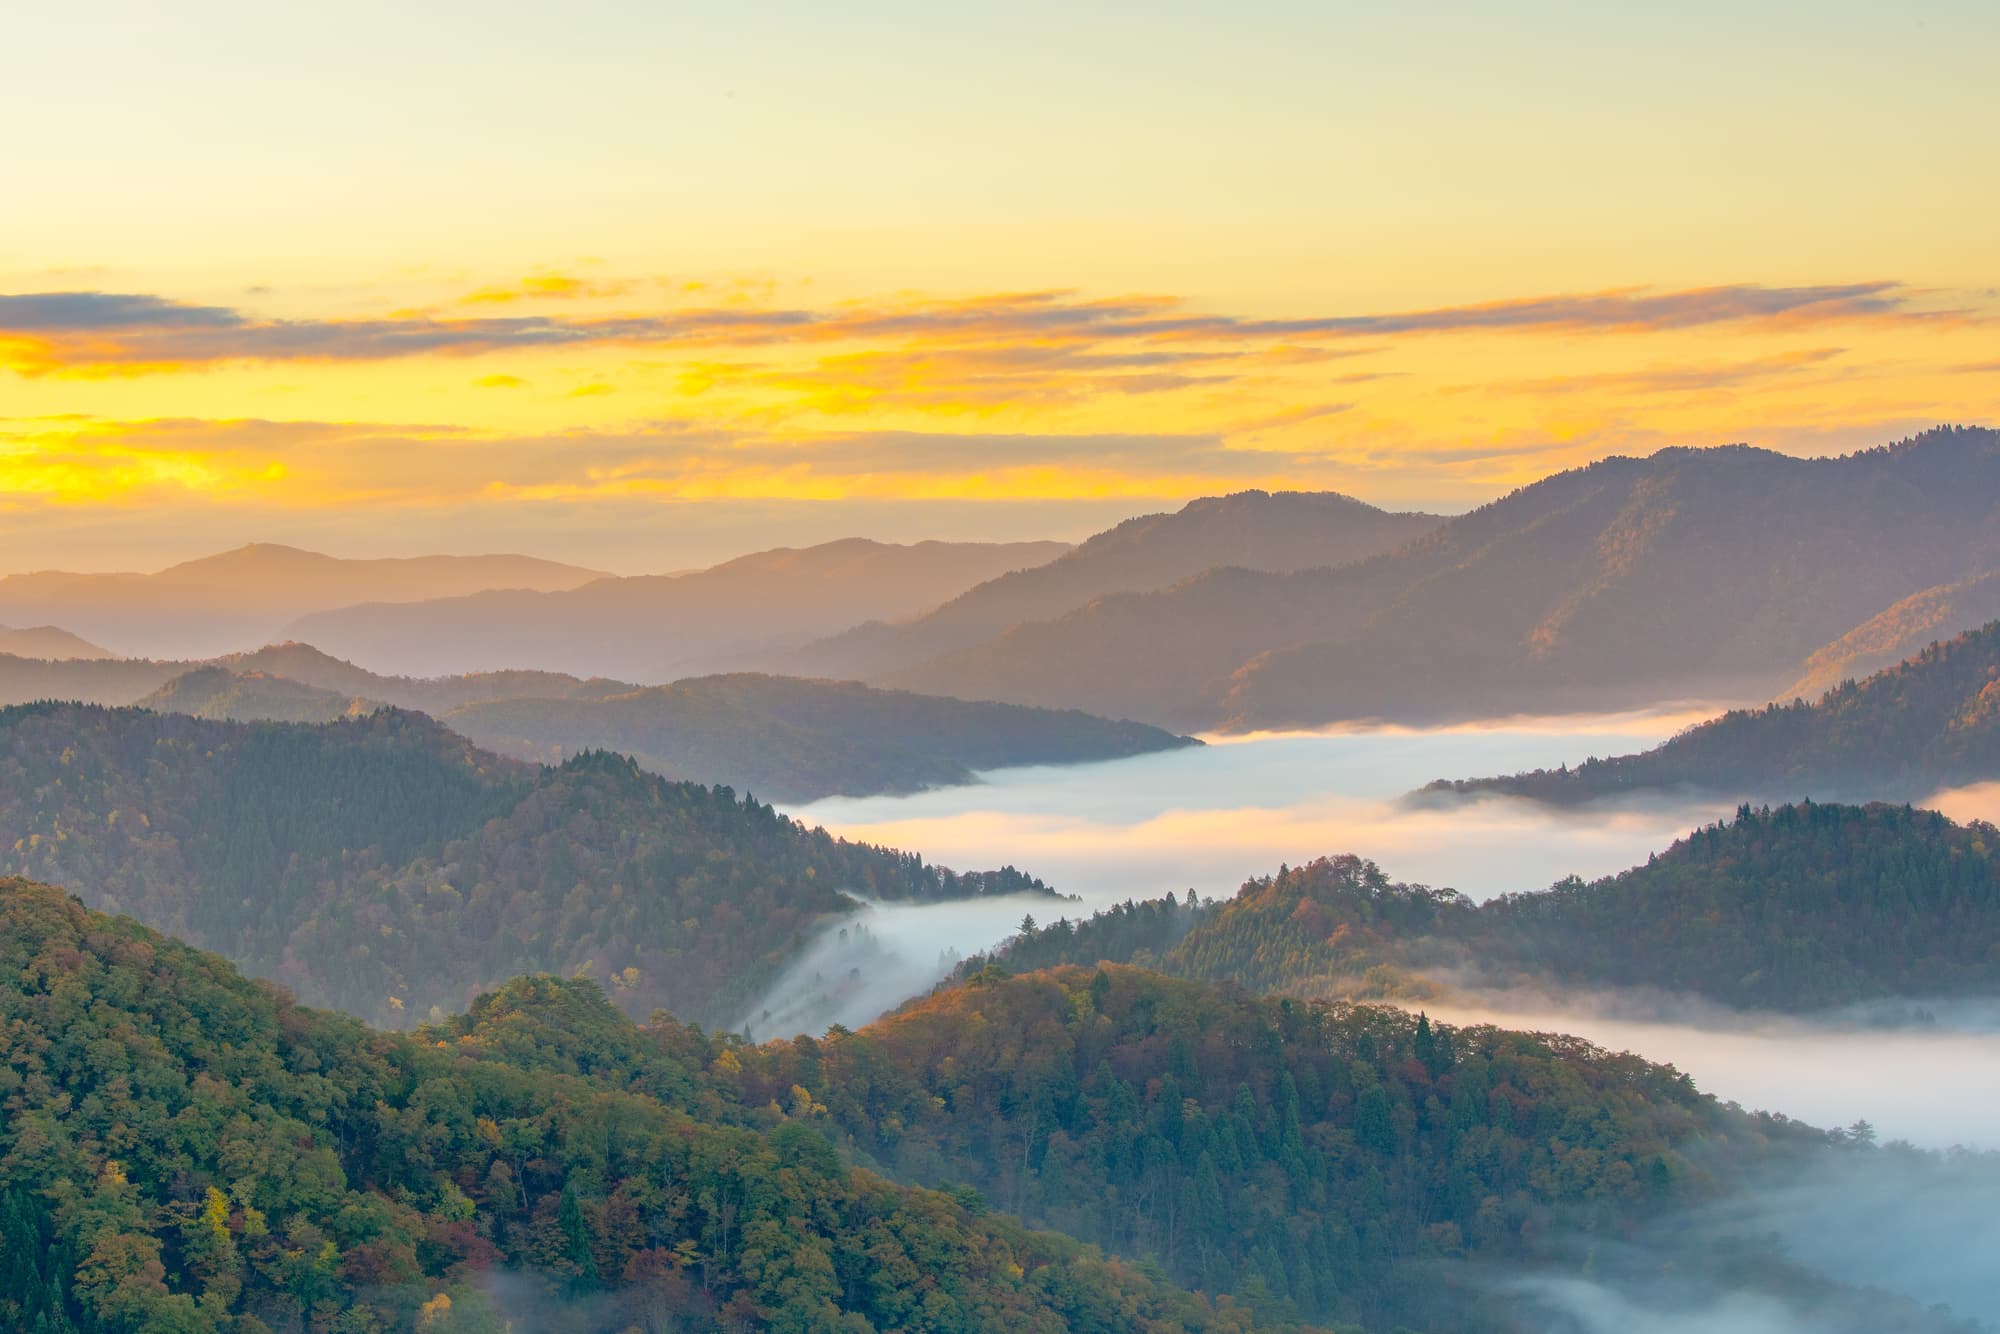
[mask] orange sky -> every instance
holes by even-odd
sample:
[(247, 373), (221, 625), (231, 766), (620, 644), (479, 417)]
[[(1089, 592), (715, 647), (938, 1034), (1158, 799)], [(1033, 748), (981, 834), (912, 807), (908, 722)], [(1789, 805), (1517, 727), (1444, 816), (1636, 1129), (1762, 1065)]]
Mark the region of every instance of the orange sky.
[(1603, 453), (1744, 440), (1803, 453), (1877, 444), (1937, 422), (1991, 422), (2000, 363), (1992, 223), (2000, 123), (1980, 57), (2000, 34), (1991, 6), (1690, 6), (1669, 24), (1572, 5), (1528, 5), (1503, 25), (1479, 6), (1444, 6), (1445, 23), (1272, 3), (1226, 17), (1112, 5), (1085, 17), (1054, 5), (974, 18), (900, 5), (718, 17), (680, 6), (582, 5), (562, 24), (532, 7), (358, 5), (333, 22), (214, 2), (169, 19), (137, 2), (31, 19), (45, 61), (0, 91), (16, 189), (0, 222), (0, 568), (147, 566), (256, 537), (355, 553), (518, 548), (625, 569), (672, 568), (757, 547), (840, 535), (1078, 536), (1115, 517), (1244, 486), (1336, 488), (1386, 506), (1458, 509)]

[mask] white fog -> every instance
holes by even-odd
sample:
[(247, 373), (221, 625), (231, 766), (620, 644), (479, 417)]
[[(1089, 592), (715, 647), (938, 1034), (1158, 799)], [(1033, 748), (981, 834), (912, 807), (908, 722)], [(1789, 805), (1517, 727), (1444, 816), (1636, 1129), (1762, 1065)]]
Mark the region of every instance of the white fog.
[[(985, 949), (1013, 932), (1023, 916), (1083, 915), (1112, 902), (1193, 888), (1204, 896), (1227, 897), (1246, 879), (1325, 854), (1355, 852), (1379, 862), (1392, 878), (1451, 886), (1476, 898), (1545, 887), (1568, 874), (1599, 877), (1641, 862), (1695, 826), (1729, 815), (1733, 802), (1680, 799), (1559, 811), (1508, 798), (1433, 805), (1404, 799), (1430, 779), (1503, 773), (1643, 749), (1711, 712), (1679, 709), (1601, 717), (1515, 720), (1439, 729), (1380, 728), (1213, 739), (1204, 747), (1104, 764), (995, 771), (979, 784), (903, 797), (827, 800), (791, 812), (849, 837), (922, 850), (928, 858), (963, 869), (1013, 864), (1082, 899), (1073, 905), (1026, 899), (927, 906), (871, 905), (830, 931), (745, 1020), (759, 1037), (838, 1023), (856, 1026), (937, 983), (957, 957)], [(1566, 1032), (1676, 1065), (1717, 1096), (1826, 1126), (1869, 1119), (1883, 1135), (1928, 1146), (2000, 1144), (1993, 1095), (2000, 1095), (2000, 1044), (1990, 1012), (1953, 1011), (1934, 1029), (1892, 1031), (1853, 1024), (1750, 1023), (1688, 1011), (1653, 1021), (1546, 1001), (1508, 1006), (1508, 1013), (1446, 1015)], [(2000, 789), (1944, 794), (1938, 803), (1960, 818), (1995, 814)]]

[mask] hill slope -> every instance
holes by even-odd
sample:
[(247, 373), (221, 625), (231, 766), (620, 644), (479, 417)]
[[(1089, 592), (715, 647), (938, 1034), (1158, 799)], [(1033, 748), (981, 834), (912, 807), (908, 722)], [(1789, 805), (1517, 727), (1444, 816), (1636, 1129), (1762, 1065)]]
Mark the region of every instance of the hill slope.
[(0, 627), (0, 654), (51, 660), (99, 660), (115, 658), (115, 654), (72, 633), (54, 626), (43, 625), (29, 628)]
[(1328, 858), (1249, 883), (1232, 900), (1199, 904), (1169, 899), (1123, 906), (1080, 923), (1055, 923), (1017, 938), (997, 956), (1011, 968), (1034, 968), (1107, 959), (1141, 963), (1174, 975), (1317, 999), (1369, 996), (1427, 997), (1458, 986), (1644, 988), (1694, 995), (1730, 1007), (1805, 1013), (1900, 998), (2000, 997), (2000, 835), (1989, 826), (1955, 824), (1939, 814), (1897, 806), (1805, 805), (1739, 813), (1733, 821), (1699, 830), (1637, 868), (1589, 884), (1576, 880), (1475, 905), (1452, 891), (1391, 882), (1376, 866), (1352, 857)]
[(1069, 549), (1055, 542), (989, 543), (925, 542), (904, 546), (850, 538), (803, 549), (776, 549), (686, 574), (603, 579), (563, 593), (493, 592), (394, 606), (366, 605), (300, 618), (287, 633), (384, 672), (430, 676), (515, 667), (616, 677), (653, 685), (684, 674), (725, 670), (868, 620), (901, 618), (923, 612), (998, 574), (1044, 563)]
[(1728, 713), (1683, 732), (1647, 752), (1511, 776), (1432, 783), (1428, 793), (1470, 795), (1492, 792), (1562, 803), (1671, 788), (1699, 789), (1743, 797), (1854, 796), (1881, 799), (1918, 799), (1940, 788), (2000, 778), (2000, 621), (1921, 651), (1916, 657), (1859, 682), (1848, 681), (1810, 704), (1802, 700)]
[[(0, 1079), (0, 1325), (25, 1331), (498, 1330), (507, 1328), (852, 1331), (877, 1329), (1247, 1331), (1291, 1328), (1291, 1322), (1223, 1311), (1076, 1244), (850, 1168), (808, 1124), (701, 1113), (690, 1105), (708, 1040), (683, 1032), (666, 1102), (589, 1075), (606, 1041), (628, 1033), (596, 996), (593, 1037), (521, 1065), (500, 1048), (520, 1028), (495, 1004), (456, 1046), (372, 1032), (351, 1020), (303, 1008), (200, 952), (125, 920), (89, 912), (49, 887), (0, 880), (0, 1027), (8, 1036)], [(540, 983), (539, 991), (575, 1011), (592, 1008), (577, 984)]]
[(1774, 697), (1780, 700), (1816, 698), (1846, 681), (1861, 679), (1919, 654), (1927, 645), (2000, 619), (2000, 571), (1992, 571), (1958, 583), (1930, 588), (1906, 597), (1810, 656), (1799, 679)]
[(520, 972), (591, 970), (639, 1014), (659, 1005), (711, 1023), (732, 1018), (852, 893), (878, 899), (935, 899), (980, 892), (1048, 891), (1014, 871), (960, 877), (905, 854), (841, 842), (720, 789), (664, 781), (620, 758), (590, 753), (547, 771), (489, 754), (421, 715), (386, 712), (326, 725), (244, 724), (66, 704), (0, 709), (0, 871), (63, 884), (92, 905), (130, 913), (287, 985), (303, 998), (393, 1025), (462, 1006), (474, 994)]
[(85, 574), (49, 571), (0, 577), (0, 621), (52, 619), (131, 656), (204, 658), (272, 639), (288, 622), (310, 612), (366, 601), (435, 598), (498, 588), (555, 590), (575, 587), (602, 576), (598, 572), (520, 555), (440, 556), (384, 559), (344, 559), (274, 544), (258, 543), (150, 573)]
[(194, 717), (235, 721), (329, 722), (357, 713), (372, 712), (375, 704), (285, 677), (256, 672), (237, 672), (218, 666), (197, 668), (175, 678), (137, 701), (137, 706), (158, 712), (187, 714)]
[(813, 675), (870, 680), (890, 679), (942, 654), (976, 645), (1020, 623), (1051, 620), (1105, 595), (1161, 589), (1218, 566), (1277, 572), (1345, 564), (1387, 551), (1434, 530), (1444, 520), (1430, 515), (1386, 512), (1337, 493), (1271, 493), (1251, 491), (1192, 501), (1178, 512), (1140, 516), (1099, 534), (1045, 565), (1009, 573), (970, 589), (934, 611), (905, 623), (864, 625), (803, 648), (783, 665)]
[(1452, 521), (1398, 551), (1337, 569), (1274, 574), (1218, 569), (1162, 591), (1106, 597), (1053, 621), (1026, 625), (893, 678), (895, 684), (927, 692), (1088, 709), (1184, 729), (1287, 727), (1369, 717), (1421, 719), (1637, 704), (1667, 697), (1764, 695), (1796, 677), (1805, 657), (1907, 595), (2000, 567), (2000, 432), (1942, 428), (1900, 444), (1839, 458), (1801, 459), (1745, 447), (1665, 450), (1646, 459), (1613, 458), (1554, 476)]
[(853, 683), (740, 674), (697, 678), (605, 698), (556, 701), (526, 699), (461, 706), (443, 715), (448, 725), (495, 751), (548, 762), (583, 749), (617, 750), (659, 774), (724, 783), (784, 801), (902, 792), (974, 781), (976, 770), (1023, 764), (1056, 764), (1116, 758), (1198, 743), (1142, 724), (1114, 722), (1086, 715), (875, 690)]

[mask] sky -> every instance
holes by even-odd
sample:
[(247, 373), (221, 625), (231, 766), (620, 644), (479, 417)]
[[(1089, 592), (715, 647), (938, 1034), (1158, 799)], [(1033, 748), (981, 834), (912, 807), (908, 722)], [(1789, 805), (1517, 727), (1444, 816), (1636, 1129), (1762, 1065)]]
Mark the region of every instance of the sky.
[(1745, 441), (1809, 455), (1881, 444), (1939, 422), (1994, 423), (2000, 379), (2000, 80), (2000, 6), (1984, 3), (1405, 4), (1007, 4), (350, 3), (326, 6), (80, 0), (12, 15), (0, 137), (0, 570), (146, 568), (255, 539), (358, 555), (516, 549), (622, 571), (678, 569), (758, 548), (840, 537), (1080, 537), (1118, 518), (1244, 487), (1336, 489), (1386, 507), (1457, 511), (1604, 454)]

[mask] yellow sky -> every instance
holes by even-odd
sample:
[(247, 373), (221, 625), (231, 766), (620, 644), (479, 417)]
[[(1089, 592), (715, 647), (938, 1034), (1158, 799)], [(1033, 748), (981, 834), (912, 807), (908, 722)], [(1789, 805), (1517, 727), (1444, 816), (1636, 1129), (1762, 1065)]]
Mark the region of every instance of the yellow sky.
[(1421, 16), (1272, 2), (1222, 10), (1024, 5), (999, 16), (893, 4), (712, 14), (692, 6), (352, 5), (335, 20), (225, 2), (168, 12), (132, 1), (36, 15), (38, 63), (0, 90), (10, 196), (0, 216), (0, 568), (145, 566), (253, 537), (364, 552), (515, 547), (626, 569), (667, 568), (767, 545), (839, 535), (1080, 535), (1110, 518), (1244, 486), (1335, 488), (1390, 507), (1465, 508), (1555, 469), (1611, 453), (1740, 440), (1817, 453), (1882, 442), (1932, 423), (1995, 420), (2000, 111), (1983, 58), (2000, 34), (1992, 6), (1688, 5), (1668, 19), (1581, 5), (1441, 6)]

